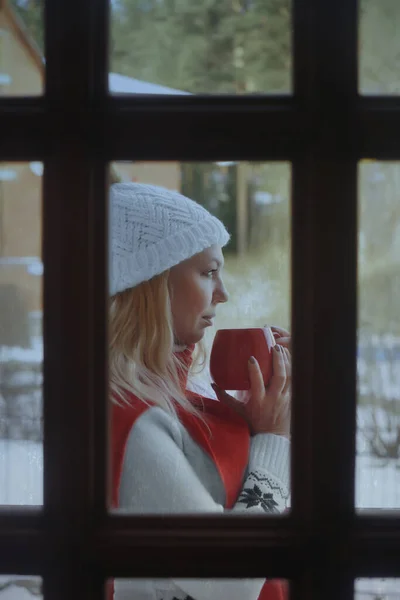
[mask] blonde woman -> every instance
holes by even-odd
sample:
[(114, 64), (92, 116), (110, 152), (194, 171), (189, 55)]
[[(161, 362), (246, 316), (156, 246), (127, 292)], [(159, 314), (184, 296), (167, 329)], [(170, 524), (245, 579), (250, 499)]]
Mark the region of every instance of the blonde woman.
[[(207, 398), (188, 390), (193, 351), (214, 319), (219, 306), (229, 300), (222, 276), (224, 260), (222, 250), (230, 237), (222, 223), (197, 203), (179, 194), (157, 187), (132, 183), (118, 183), (111, 186), (110, 203), (110, 350), (112, 488), (112, 506), (137, 514), (272, 514), (285, 509), (289, 493), (290, 368), (289, 340), (287, 332), (275, 328), (277, 343), (273, 358), (273, 375), (270, 385), (265, 389), (257, 362), (252, 357), (248, 364), (251, 388), (244, 402), (239, 403), (224, 391), (214, 387), (217, 398)], [(114, 593), (116, 600), (248, 600), (280, 598), (283, 590), (262, 580), (158, 580), (115, 580)]]

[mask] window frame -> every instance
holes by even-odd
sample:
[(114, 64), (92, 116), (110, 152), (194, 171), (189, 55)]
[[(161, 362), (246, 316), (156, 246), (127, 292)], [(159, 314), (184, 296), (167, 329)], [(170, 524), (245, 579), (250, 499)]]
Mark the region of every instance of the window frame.
[[(316, 598), (350, 600), (353, 596), (353, 580), (358, 577), (399, 576), (400, 523), (394, 512), (383, 516), (355, 514), (354, 481), (356, 410), (357, 212), (357, 163), (364, 158), (399, 160), (400, 97), (364, 97), (357, 93), (357, 0), (293, 0), (293, 96), (229, 96), (117, 97), (108, 95), (108, 0), (46, 0), (45, 7), (46, 86), (42, 98), (0, 98), (0, 161), (44, 161), (43, 210), (44, 312), (44, 510), (9, 508), (0, 510), (0, 572), (42, 575), (46, 600), (99, 598), (108, 576), (282, 577), (291, 580), (291, 599)], [(293, 382), (292, 512), (284, 518), (212, 517), (122, 517), (107, 512), (107, 401), (107, 330), (107, 171), (110, 160), (286, 160), (292, 162), (292, 282)]]

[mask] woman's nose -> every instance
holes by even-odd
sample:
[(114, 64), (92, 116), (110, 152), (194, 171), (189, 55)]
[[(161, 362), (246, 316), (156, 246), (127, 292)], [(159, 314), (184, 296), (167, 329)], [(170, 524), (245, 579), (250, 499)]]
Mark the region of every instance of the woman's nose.
[(216, 291), (216, 302), (221, 303), (227, 302), (229, 298), (229, 295), (225, 286), (223, 282), (221, 281), (219, 286), (217, 290)]

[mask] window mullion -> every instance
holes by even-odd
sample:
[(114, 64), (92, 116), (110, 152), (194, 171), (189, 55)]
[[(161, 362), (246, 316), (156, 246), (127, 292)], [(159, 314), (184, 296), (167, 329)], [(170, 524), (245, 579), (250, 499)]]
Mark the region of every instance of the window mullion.
[(293, 591), (293, 598), (352, 598), (352, 589), (342, 577), (328, 575), (341, 568), (338, 550), (343, 547), (354, 512), (355, 407), (356, 399), (356, 347), (357, 151), (357, 122), (355, 118), (357, 106), (357, 0), (339, 0), (335, 2), (316, 0), (295, 1), (294, 15), (295, 35), (295, 95), (308, 112), (313, 132), (306, 152), (294, 162), (292, 252), (293, 277), (292, 294), (294, 344), (293, 351), (294, 377), (293, 460), (292, 485), (294, 518), (299, 519), (319, 541), (314, 553), (309, 580), (300, 582)]
[[(46, 598), (95, 598), (97, 589), (83, 554), (92, 542), (95, 519), (105, 510), (105, 486), (99, 484), (99, 463), (103, 471), (102, 455), (96, 455), (95, 447), (105, 447), (105, 439), (98, 440), (99, 425), (95, 406), (97, 390), (96, 370), (103, 364), (104, 344), (96, 349), (99, 335), (95, 331), (101, 314), (103, 331), (106, 327), (103, 276), (97, 272), (105, 266), (95, 253), (100, 236), (104, 250), (104, 235), (95, 231), (96, 224), (104, 223), (105, 167), (96, 162), (97, 125), (99, 109), (105, 103), (106, 71), (104, 34), (107, 1), (91, 0), (48, 0), (45, 5), (46, 89), (45, 95), (46, 119), (53, 118), (54, 140), (51, 145), (51, 154), (46, 154), (43, 193), (44, 323), (44, 501), (45, 531), (48, 547), (58, 548), (52, 569), (47, 564), (44, 573)], [(103, 201), (95, 202), (96, 180), (103, 180)], [(94, 293), (101, 282), (101, 295), (96, 298)], [(105, 421), (105, 414), (100, 414), (100, 420)], [(98, 30), (101, 18), (104, 26)]]

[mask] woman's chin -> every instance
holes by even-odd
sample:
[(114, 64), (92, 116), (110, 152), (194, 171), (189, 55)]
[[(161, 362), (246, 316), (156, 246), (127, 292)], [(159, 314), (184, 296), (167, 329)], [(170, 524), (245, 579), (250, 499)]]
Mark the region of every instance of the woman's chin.
[(204, 330), (200, 330), (198, 331), (194, 331), (187, 335), (185, 338), (184, 344), (188, 346), (198, 343), (199, 341), (203, 339), (205, 332)]

